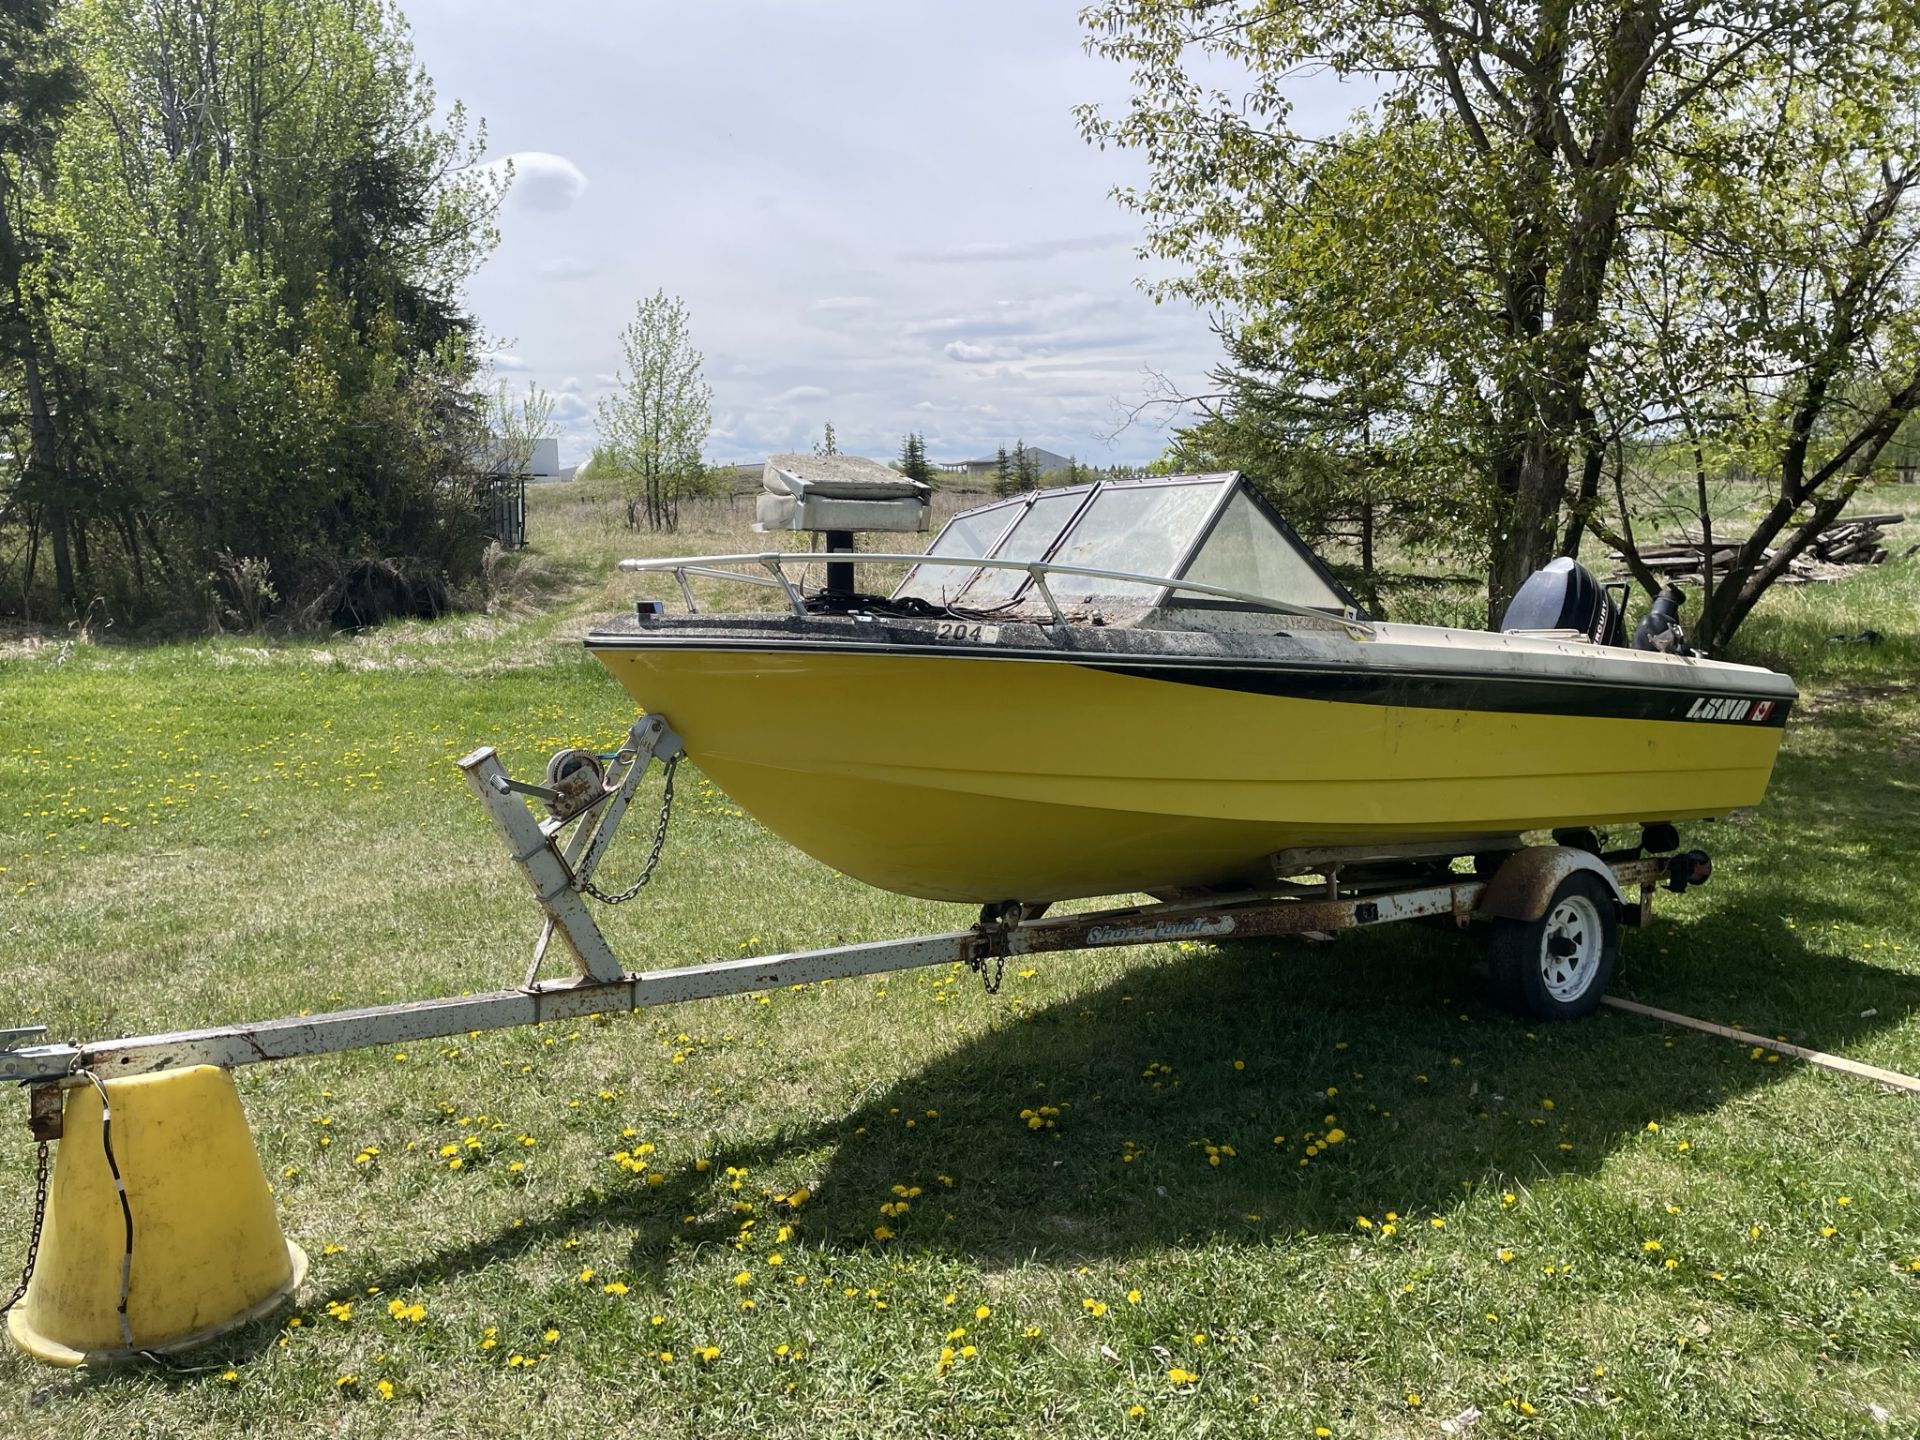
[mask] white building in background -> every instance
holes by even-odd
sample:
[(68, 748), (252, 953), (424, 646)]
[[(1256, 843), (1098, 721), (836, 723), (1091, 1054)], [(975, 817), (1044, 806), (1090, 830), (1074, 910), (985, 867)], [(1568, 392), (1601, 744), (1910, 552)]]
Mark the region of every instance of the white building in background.
[[(535, 483), (571, 478), (574, 467), (562, 468), (559, 461), (558, 438), (546, 438), (535, 441), (525, 471), (525, 479)], [(493, 472), (504, 475), (510, 472), (511, 467), (504, 452), (504, 442), (497, 435), (490, 435), (488, 465)]]

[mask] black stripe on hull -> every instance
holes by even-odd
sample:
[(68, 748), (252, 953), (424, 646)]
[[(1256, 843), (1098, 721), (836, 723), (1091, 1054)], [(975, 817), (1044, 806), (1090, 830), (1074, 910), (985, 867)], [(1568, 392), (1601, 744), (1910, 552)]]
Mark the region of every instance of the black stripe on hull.
[(1151, 680), (1261, 695), (1388, 707), (1742, 725), (1764, 728), (1784, 728), (1792, 700), (1629, 685), (1617, 682), (1568, 681), (1532, 677), (1275, 670), (1235, 667), (1102, 665), (1087, 667)]
[(1149, 660), (1122, 654), (1068, 653), (959, 644), (831, 643), (588, 634), (589, 651), (649, 650), (736, 653), (891, 656), (1061, 664), (1139, 679), (1259, 695), (1381, 707), (1604, 718), (1784, 728), (1793, 698), (1596, 679), (1579, 680), (1537, 675), (1396, 671), (1254, 659), (1225, 665), (1216, 659), (1168, 657)]

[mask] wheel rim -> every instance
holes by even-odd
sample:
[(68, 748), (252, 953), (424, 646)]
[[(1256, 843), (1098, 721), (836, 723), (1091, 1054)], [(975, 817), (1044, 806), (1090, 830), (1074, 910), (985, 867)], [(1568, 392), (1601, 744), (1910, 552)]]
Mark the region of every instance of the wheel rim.
[(1585, 896), (1574, 895), (1557, 900), (1548, 916), (1540, 956), (1541, 976), (1545, 990), (1555, 1000), (1566, 1004), (1577, 1000), (1591, 987), (1600, 964), (1603, 944), (1601, 921), (1597, 906)]

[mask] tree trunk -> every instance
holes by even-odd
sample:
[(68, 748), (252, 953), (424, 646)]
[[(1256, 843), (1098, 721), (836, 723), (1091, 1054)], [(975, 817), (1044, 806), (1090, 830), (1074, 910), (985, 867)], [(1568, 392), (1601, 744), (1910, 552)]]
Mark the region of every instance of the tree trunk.
[(29, 421), (29, 450), (26, 469), (32, 491), (47, 505), (49, 535), (54, 563), (56, 587), (62, 603), (70, 609), (77, 603), (77, 590), (69, 539), (69, 521), (65, 494), (61, 493), (56, 467), (55, 433), (38, 356), (30, 350), (22, 357), (24, 387), (27, 393)]
[(1528, 436), (1510, 466), (1511, 481), (1501, 484), (1507, 500), (1506, 524), (1492, 548), (1489, 576), (1489, 628), (1496, 628), (1508, 605), (1526, 579), (1556, 555), (1556, 527), (1568, 471), (1567, 455), (1553, 433)]
[(1597, 436), (1590, 433), (1585, 447), (1581, 478), (1577, 494), (1569, 508), (1566, 527), (1559, 549), (1560, 554), (1577, 560), (1586, 526), (1586, 518), (1596, 503), (1599, 482), (1604, 468), (1604, 442)]

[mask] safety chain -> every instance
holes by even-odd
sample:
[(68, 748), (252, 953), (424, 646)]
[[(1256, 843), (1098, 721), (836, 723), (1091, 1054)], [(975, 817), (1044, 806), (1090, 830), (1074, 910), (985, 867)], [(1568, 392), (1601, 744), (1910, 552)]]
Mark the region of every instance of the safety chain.
[[(974, 956), (967, 960), (968, 967), (980, 976), (985, 993), (990, 996), (997, 995), (1000, 991), (1007, 958), (1004, 953), (992, 957)], [(989, 964), (993, 967), (989, 974)]]
[(614, 893), (602, 891), (589, 879), (581, 887), (586, 894), (608, 905), (618, 905), (634, 898), (650, 883), (661, 857), (666, 840), (675, 791), (675, 777), (682, 751), (666, 760), (664, 766), (665, 781), (663, 799), (650, 852), (636, 880), (624, 890)]
[(34, 1207), (24, 1266), (18, 1287), (0, 1308), (2, 1316), (22, 1299), (27, 1292), (36, 1265), (46, 1211), (50, 1171), (50, 1144), (43, 1140), (38, 1143)]

